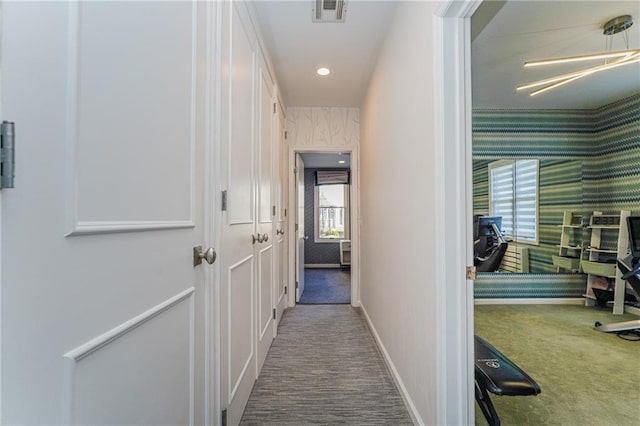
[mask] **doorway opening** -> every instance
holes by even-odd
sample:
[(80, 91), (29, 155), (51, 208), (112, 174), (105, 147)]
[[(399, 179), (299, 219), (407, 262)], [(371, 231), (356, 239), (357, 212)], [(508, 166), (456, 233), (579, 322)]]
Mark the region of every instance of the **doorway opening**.
[(295, 301), (300, 304), (351, 304), (351, 298), (351, 160), (351, 153), (335, 152), (307, 152), (296, 154), (296, 242), (296, 281), (298, 285)]

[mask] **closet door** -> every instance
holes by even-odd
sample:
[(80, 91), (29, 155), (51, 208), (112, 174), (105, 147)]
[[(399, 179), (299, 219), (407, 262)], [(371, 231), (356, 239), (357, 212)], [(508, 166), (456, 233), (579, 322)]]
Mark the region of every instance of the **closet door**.
[(274, 92), (274, 84), (261, 54), (258, 64), (258, 74), (257, 89), (258, 93), (257, 114), (257, 174), (258, 178), (257, 187), (257, 216), (256, 233), (259, 237), (255, 246), (258, 269), (257, 274), (257, 346), (258, 350), (257, 371), (261, 369), (275, 334), (274, 271), (276, 256), (275, 248), (274, 221), (276, 213), (274, 190), (272, 190), (274, 178), (274, 157), (273, 128), (276, 115), (276, 106)]
[(276, 270), (275, 300), (277, 313), (276, 318), (278, 324), (287, 305), (286, 290), (288, 278), (288, 254), (285, 233), (287, 226), (285, 210), (288, 205), (286, 189), (288, 184), (287, 177), (287, 165), (288, 151), (284, 134), (285, 115), (280, 103), (278, 102), (275, 122), (274, 127), (274, 135), (276, 167), (276, 214)]
[(204, 186), (209, 116), (206, 103), (210, 77), (206, 72), (214, 59), (205, 36), (214, 30), (208, 4), (196, 2), (2, 2), (2, 118), (16, 122), (16, 188), (2, 190), (2, 356), (2, 424), (205, 424), (205, 388), (204, 351), (205, 270), (213, 267), (205, 262), (194, 267), (193, 246), (205, 246)]
[(221, 402), (223, 409), (227, 409), (228, 424), (235, 425), (239, 422), (257, 375), (256, 366), (256, 306), (257, 300), (255, 278), (260, 266), (260, 260), (256, 254), (261, 245), (256, 237), (256, 187), (254, 130), (256, 126), (255, 109), (256, 55), (255, 41), (245, 6), (238, 2), (222, 2), (222, 32), (221, 137), (221, 163), (222, 187), (226, 194), (226, 209), (222, 215), (221, 275), (220, 300), (221, 336)]

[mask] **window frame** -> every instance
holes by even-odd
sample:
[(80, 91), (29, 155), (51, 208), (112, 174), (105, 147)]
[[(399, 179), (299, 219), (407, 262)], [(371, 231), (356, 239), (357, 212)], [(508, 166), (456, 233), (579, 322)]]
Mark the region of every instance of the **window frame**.
[(326, 238), (320, 237), (319, 222), (319, 188), (322, 186), (330, 186), (328, 185), (319, 185), (321, 186), (314, 185), (314, 243), (338, 243), (344, 240), (350, 240), (350, 191), (351, 185), (347, 184), (334, 184), (337, 185), (342, 185), (344, 190), (345, 212), (344, 237), (340, 238)]
[(507, 235), (512, 241), (524, 244), (533, 245), (540, 245), (540, 195), (540, 160), (536, 158), (515, 158), (511, 159), (503, 159), (492, 162), (488, 164), (488, 201), (489, 215), (494, 216), (494, 205), (492, 197), (492, 170), (501, 167), (509, 165), (513, 165), (513, 186), (515, 187), (517, 177), (515, 173), (517, 161), (535, 161), (536, 178), (535, 199), (535, 239), (531, 239), (518, 236), (516, 226), (517, 221), (515, 207), (516, 207), (518, 198), (515, 194), (515, 189), (512, 190), (513, 196), (513, 213), (513, 217), (514, 235)]

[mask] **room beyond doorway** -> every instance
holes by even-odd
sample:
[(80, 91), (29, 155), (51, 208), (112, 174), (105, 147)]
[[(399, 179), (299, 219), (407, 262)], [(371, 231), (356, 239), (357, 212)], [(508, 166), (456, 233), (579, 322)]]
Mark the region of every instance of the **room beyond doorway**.
[(298, 234), (297, 267), (297, 291), (298, 303), (307, 304), (348, 304), (352, 302), (351, 289), (351, 190), (351, 154), (346, 152), (321, 153), (317, 152), (306, 152), (299, 155), (296, 164), (297, 187), (296, 196), (296, 221)]

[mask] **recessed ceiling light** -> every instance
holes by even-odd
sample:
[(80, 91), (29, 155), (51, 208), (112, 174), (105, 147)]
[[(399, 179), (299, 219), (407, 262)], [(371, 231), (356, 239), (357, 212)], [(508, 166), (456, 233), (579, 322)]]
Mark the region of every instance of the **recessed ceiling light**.
[(322, 68), (318, 68), (316, 72), (317, 72), (318, 75), (325, 76), (329, 75), (331, 71), (328, 68), (324, 67), (320, 67)]
[(346, 161), (344, 160), (339, 160), (338, 163), (341, 164), (345, 164)]

